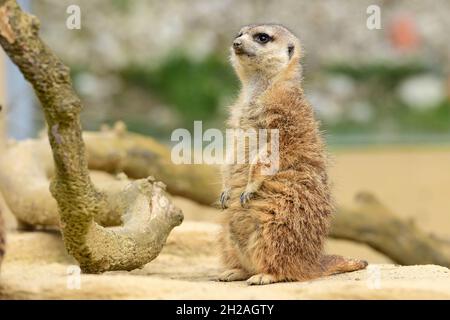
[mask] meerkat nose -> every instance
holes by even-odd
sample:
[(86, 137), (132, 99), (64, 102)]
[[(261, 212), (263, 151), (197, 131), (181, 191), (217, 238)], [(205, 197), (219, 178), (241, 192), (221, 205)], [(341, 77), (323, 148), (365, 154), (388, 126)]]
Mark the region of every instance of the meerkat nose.
[(242, 41), (239, 39), (235, 39), (237, 40), (234, 40), (233, 44), (233, 48), (237, 49), (242, 47)]

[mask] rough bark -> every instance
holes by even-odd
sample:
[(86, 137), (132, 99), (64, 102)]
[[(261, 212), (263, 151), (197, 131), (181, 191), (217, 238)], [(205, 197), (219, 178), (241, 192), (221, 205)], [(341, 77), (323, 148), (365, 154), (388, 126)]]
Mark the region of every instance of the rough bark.
[[(129, 270), (142, 266), (156, 257), (162, 248), (170, 231), (182, 222), (182, 213), (170, 203), (162, 186), (150, 179), (138, 180), (130, 184), (114, 197), (114, 202), (106, 195), (96, 190), (89, 175), (79, 116), (82, 106), (81, 101), (73, 90), (68, 69), (38, 37), (39, 23), (37, 18), (21, 11), (15, 0), (0, 0), (0, 43), (7, 54), (19, 68), (24, 76), (32, 85), (41, 103), (48, 126), (48, 135), (55, 165), (55, 170), (50, 189), (58, 204), (61, 230), (67, 251), (80, 263), (82, 270), (95, 273), (110, 270)], [(114, 228), (104, 228), (94, 221), (94, 217), (108, 215), (118, 211), (122, 214), (123, 226)]]

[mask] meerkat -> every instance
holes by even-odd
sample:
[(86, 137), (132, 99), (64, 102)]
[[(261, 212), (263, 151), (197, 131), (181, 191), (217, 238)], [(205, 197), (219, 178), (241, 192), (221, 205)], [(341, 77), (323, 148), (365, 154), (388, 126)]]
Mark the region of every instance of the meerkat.
[(304, 281), (327, 275), (364, 269), (367, 265), (365, 261), (324, 254), (323, 249), (331, 217), (335, 209), (331, 195), (327, 172), (328, 155), (312, 108), (305, 97), (302, 87), (301, 47), (298, 38), (282, 25), (265, 24), (244, 26), (234, 40), (231, 49), (231, 62), (241, 83), (241, 91), (235, 104), (230, 107), (228, 128), (251, 129), (277, 129), (279, 133), (279, 158), (278, 171), (271, 175), (263, 175), (262, 171), (267, 164), (257, 157), (244, 164), (226, 164), (223, 171), (223, 191), (219, 200), (224, 210), (221, 233), (219, 239), (223, 263), (227, 269), (219, 277), (219, 281), (234, 281), (247, 280), (248, 285), (261, 285), (284, 281)]

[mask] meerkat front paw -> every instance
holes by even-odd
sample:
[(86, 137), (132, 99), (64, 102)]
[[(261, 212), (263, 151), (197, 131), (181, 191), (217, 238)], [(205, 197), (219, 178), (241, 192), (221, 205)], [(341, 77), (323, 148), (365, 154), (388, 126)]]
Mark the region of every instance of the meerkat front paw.
[(219, 281), (227, 282), (234, 281), (239, 281), (248, 279), (249, 276), (248, 273), (241, 269), (235, 268), (237, 269), (232, 269), (224, 271), (218, 278)]
[(240, 196), (240, 202), (242, 207), (244, 207), (250, 200), (254, 198), (255, 194), (258, 190), (259, 188), (259, 184), (255, 183), (248, 183), (245, 190)]
[(230, 191), (231, 190), (227, 189), (223, 191), (220, 196), (220, 202), (222, 210), (228, 208), (228, 201), (230, 198)]
[(247, 284), (250, 285), (265, 285), (273, 283), (278, 282), (275, 276), (268, 274), (260, 273), (262, 274), (258, 274), (254, 275), (247, 280)]
[(244, 207), (254, 196), (254, 192), (250, 192), (244, 191), (246, 192), (241, 193), (240, 198), (240, 202), (242, 207)]

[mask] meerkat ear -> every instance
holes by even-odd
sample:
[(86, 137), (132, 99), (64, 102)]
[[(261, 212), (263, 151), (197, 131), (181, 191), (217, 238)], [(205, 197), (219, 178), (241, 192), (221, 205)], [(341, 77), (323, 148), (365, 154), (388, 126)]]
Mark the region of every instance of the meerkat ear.
[(293, 44), (289, 44), (288, 47), (288, 53), (289, 59), (291, 59), (294, 52), (295, 46)]

